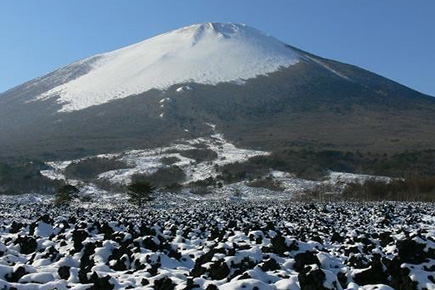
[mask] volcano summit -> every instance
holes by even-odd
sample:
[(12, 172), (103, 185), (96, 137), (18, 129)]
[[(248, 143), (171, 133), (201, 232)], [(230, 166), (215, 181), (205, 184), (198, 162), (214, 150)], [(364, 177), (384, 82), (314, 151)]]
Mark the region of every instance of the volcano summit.
[(172, 85), (190, 82), (214, 85), (223, 82), (238, 82), (276, 71), (281, 68), (289, 67), (297, 62), (302, 58), (297, 52), (274, 38), (247, 26), (235, 24), (220, 24), (206, 23), (179, 29), (144, 41), (122, 49), (92, 57), (71, 66), (90, 66), (90, 71), (71, 81), (56, 87), (41, 95), (36, 99), (43, 99), (53, 97), (59, 97), (59, 102), (64, 104), (62, 111), (71, 111), (83, 109), (95, 105), (99, 105), (117, 99), (139, 94), (154, 89), (167, 89)]

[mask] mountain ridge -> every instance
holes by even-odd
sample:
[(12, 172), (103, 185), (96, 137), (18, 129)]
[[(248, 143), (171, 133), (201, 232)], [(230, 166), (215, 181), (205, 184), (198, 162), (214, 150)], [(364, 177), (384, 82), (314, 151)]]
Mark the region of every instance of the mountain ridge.
[[(64, 111), (65, 103), (56, 96), (34, 100), (40, 95), (78, 80), (91, 73), (95, 64), (102, 60), (101, 54), (74, 63), (0, 94), (0, 156), (32, 156), (45, 159), (65, 159), (110, 152), (164, 145), (179, 139), (199, 137), (211, 133), (206, 123), (216, 124), (218, 130), (238, 146), (272, 151), (290, 147), (356, 151), (391, 152), (432, 149), (435, 143), (435, 99), (363, 69), (317, 56), (276, 40), (293, 56), (297, 56), (297, 61), (286, 67), (278, 66), (273, 72), (254, 74), (251, 78), (215, 83), (203, 83), (188, 79), (170, 85), (164, 89), (152, 89), (131, 94), (92, 106), (86, 106), (78, 110)], [(201, 30), (197, 26), (192, 32), (204, 33), (214, 41), (227, 41), (225, 36), (217, 37), (214, 24), (203, 24)], [(223, 50), (218, 55), (228, 57), (230, 61), (238, 61), (231, 52)], [(226, 26), (231, 33), (235, 27), (246, 29), (246, 26)], [(187, 29), (190, 42), (195, 40), (191, 30)], [(159, 37), (173, 35), (173, 31)], [(126, 77), (119, 71), (120, 79)], [(269, 60), (260, 59), (258, 64)], [(194, 48), (202, 44), (195, 43)]]

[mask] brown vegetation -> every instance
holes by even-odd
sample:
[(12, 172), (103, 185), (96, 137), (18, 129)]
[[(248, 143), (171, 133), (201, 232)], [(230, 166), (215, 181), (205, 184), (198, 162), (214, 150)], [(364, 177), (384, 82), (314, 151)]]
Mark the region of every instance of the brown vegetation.
[(175, 166), (160, 168), (155, 172), (151, 174), (136, 174), (132, 176), (132, 182), (147, 182), (158, 188), (173, 188), (178, 187), (177, 184), (184, 181), (186, 177), (185, 173), (179, 166)]
[(192, 149), (190, 150), (180, 151), (181, 155), (187, 158), (193, 159), (198, 162), (212, 161), (216, 159), (218, 156), (216, 152), (210, 149)]
[(352, 183), (347, 186), (343, 193), (343, 198), (347, 200), (381, 201), (382, 200), (407, 201), (435, 201), (435, 177), (413, 177), (399, 180), (394, 180), (390, 182), (386, 182), (373, 180), (368, 180), (363, 183)]
[(76, 163), (72, 163), (66, 167), (65, 172), (65, 177), (73, 179), (79, 179), (85, 181), (94, 180), (99, 174), (112, 170), (127, 168), (130, 167), (124, 162), (107, 158), (101, 158), (95, 157), (93, 158), (85, 159), (80, 161)]
[(307, 201), (312, 200), (324, 202), (325, 201), (412, 201), (435, 202), (435, 176), (431, 177), (412, 177), (404, 179), (396, 179), (389, 182), (372, 179), (367, 180), (361, 183), (357, 182), (347, 184), (342, 192), (337, 186), (330, 184), (325, 184), (317, 186), (310, 190), (306, 190), (302, 193), (297, 195), (294, 199)]
[(47, 166), (43, 163), (36, 160), (20, 160), (12, 159), (5, 162), (0, 162), (0, 194), (14, 194), (35, 192), (47, 194), (52, 194), (56, 192), (57, 188), (62, 185), (60, 181), (52, 180), (42, 175), (39, 170), (47, 169)]
[(268, 178), (254, 180), (254, 181), (247, 183), (247, 186), (252, 187), (260, 188), (264, 188), (268, 189), (272, 191), (276, 191), (281, 192), (285, 190), (285, 188), (282, 184), (282, 183), (277, 180), (268, 177)]
[(160, 162), (164, 165), (171, 165), (180, 161), (180, 159), (178, 157), (174, 156), (170, 156), (168, 157), (164, 157), (160, 159)]

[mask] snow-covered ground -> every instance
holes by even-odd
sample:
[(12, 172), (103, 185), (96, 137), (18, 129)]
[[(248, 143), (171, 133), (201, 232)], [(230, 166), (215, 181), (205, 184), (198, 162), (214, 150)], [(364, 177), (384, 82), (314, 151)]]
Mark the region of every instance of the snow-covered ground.
[[(228, 164), (245, 161), (252, 157), (269, 155), (269, 152), (251, 150), (238, 148), (225, 139), (222, 134), (216, 133), (207, 138), (201, 138), (179, 141), (169, 146), (143, 150), (135, 150), (123, 152), (116, 154), (104, 154), (90, 157), (106, 158), (114, 160), (122, 161), (129, 167), (108, 171), (100, 174), (97, 179), (106, 180), (113, 184), (128, 185), (131, 181), (132, 176), (136, 174), (151, 174), (164, 167), (175, 166), (180, 167), (187, 176), (183, 184), (186, 185), (195, 181), (204, 180), (210, 177), (215, 178), (219, 175), (218, 167)], [(184, 199), (239, 199), (276, 198), (288, 199), (294, 194), (320, 186), (332, 186), (337, 190), (344, 189), (349, 182), (363, 182), (368, 179), (387, 181), (391, 179), (387, 177), (337, 172), (332, 172), (323, 180), (317, 181), (301, 179), (290, 173), (278, 171), (271, 171), (269, 175), (282, 186), (282, 191), (274, 192), (265, 188), (250, 186), (247, 180), (230, 184), (225, 184), (220, 188), (210, 188), (208, 196), (200, 196), (190, 193), (189, 188), (176, 194), (164, 193), (158, 198), (174, 200)], [(52, 179), (65, 180), (74, 185), (81, 185), (82, 194), (99, 199), (99, 197), (112, 194), (98, 188), (92, 183), (84, 184), (78, 180), (66, 180), (65, 171), (68, 165), (82, 161), (83, 159), (46, 163), (51, 167), (40, 172), (45, 176)], [(213, 160), (200, 162), (182, 155), (182, 151), (194, 150), (199, 148), (214, 151), (217, 157)], [(176, 158), (174, 164), (166, 165), (161, 161), (168, 158)], [(208, 124), (213, 128), (213, 124)]]
[(301, 289), (435, 289), (435, 205), (430, 203), (300, 203), (268, 200), (246, 201), (189, 200), (167, 208), (148, 207), (140, 209), (120, 203), (109, 208), (101, 203), (64, 206), (40, 203), (19, 204), (6, 202), (0, 203), (0, 289), (34, 290), (99, 289), (286, 289), (294, 290)]
[[(215, 134), (207, 138), (200, 138), (182, 141), (167, 147), (162, 147), (145, 150), (136, 150), (124, 152), (117, 154), (104, 154), (93, 157), (114, 159), (125, 162), (131, 168), (119, 169), (106, 172), (99, 175), (99, 178), (107, 180), (113, 183), (124, 184), (130, 183), (133, 175), (138, 173), (145, 174), (150, 174), (165, 166), (161, 159), (174, 157), (179, 160), (170, 165), (180, 167), (186, 174), (186, 183), (205, 179), (209, 177), (216, 177), (217, 173), (215, 167), (238, 162), (242, 162), (254, 156), (268, 155), (268, 152), (243, 149), (238, 148), (229, 142), (220, 134)], [(45, 176), (52, 179), (66, 180), (64, 173), (67, 166), (73, 163), (79, 162), (84, 159), (78, 159), (69, 161), (51, 162), (46, 163), (52, 168), (40, 172)], [(195, 145), (199, 145), (215, 152), (217, 156), (216, 160), (198, 162), (193, 159), (182, 156), (179, 152), (198, 149)]]
[[(35, 100), (42, 100), (54, 97), (63, 105), (61, 111), (66, 112), (84, 109), (88, 107), (105, 103), (115, 99), (123, 98), (153, 89), (166, 89), (172, 85), (192, 82), (204, 84), (216, 84), (222, 82), (242, 82), (247, 79), (274, 72), (283, 67), (288, 67), (298, 62), (301, 58), (299, 53), (278, 40), (255, 29), (242, 24), (220, 23), (205, 23), (194, 25), (169, 32), (118, 50), (93, 57), (92, 67), (89, 72), (71, 81), (56, 87), (38, 96)], [(86, 59), (82, 63), (89, 64)]]

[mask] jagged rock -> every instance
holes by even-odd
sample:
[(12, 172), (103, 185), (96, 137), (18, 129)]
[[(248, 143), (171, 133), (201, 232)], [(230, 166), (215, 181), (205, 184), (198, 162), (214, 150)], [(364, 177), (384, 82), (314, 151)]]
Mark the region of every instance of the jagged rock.
[(166, 277), (163, 278), (159, 280), (156, 280), (154, 283), (154, 289), (157, 290), (171, 290), (175, 288), (175, 285), (170, 278)]
[(382, 262), (381, 264), (380, 256), (377, 255), (373, 257), (373, 258), (369, 269), (366, 270), (356, 274), (355, 275), (354, 279), (357, 284), (363, 286), (369, 284), (388, 284), (388, 274), (384, 271), (383, 266)]
[(61, 279), (63, 279), (67, 280), (70, 276), (70, 267), (66, 266), (61, 266), (60, 268), (59, 266), (58, 273)]
[(89, 289), (90, 290), (110, 290), (114, 289), (114, 285), (113, 285), (109, 282), (111, 278), (110, 274), (103, 277), (100, 277), (94, 272), (91, 276), (89, 280), (89, 282), (93, 284)]
[(210, 278), (214, 280), (220, 280), (226, 278), (230, 273), (230, 269), (227, 264), (223, 261), (219, 261), (210, 265), (209, 274)]
[(82, 242), (89, 236), (87, 232), (83, 230), (74, 230), (73, 233), (72, 237), (74, 244), (74, 251), (77, 252), (81, 251), (81, 250), (83, 247)]
[(398, 242), (397, 247), (399, 252), (399, 256), (400, 260), (404, 263), (418, 264), (423, 263), (431, 259), (435, 259), (435, 251), (433, 250), (428, 252), (424, 251), (426, 246), (415, 241), (411, 239), (407, 239)]
[(27, 236), (23, 237), (18, 237), (15, 242), (20, 245), (20, 252), (24, 254), (30, 254), (36, 251), (37, 247), (37, 242), (35, 238)]
[(27, 274), (29, 274), (25, 269), (24, 267), (20, 266), (11, 274), (10, 275), (6, 275), (6, 277), (5, 277), (8, 282), (18, 282), (20, 278)]
[(297, 254), (294, 258), (295, 258), (295, 263), (294, 267), (295, 271), (300, 272), (304, 269), (306, 265), (309, 265), (316, 264), (319, 266), (320, 266), (320, 262), (314, 252), (310, 252), (308, 251), (306, 252)]
[(16, 233), (18, 233), (20, 229), (24, 226), (24, 224), (14, 221), (13, 221), (10, 227), (10, 228), (9, 232), (13, 234)]
[(320, 269), (311, 270), (307, 268), (306, 267), (298, 276), (298, 277), (300, 284), (301, 290), (330, 290), (326, 288), (325, 288), (323, 284), (324, 281), (326, 276), (324, 272)]
[(280, 266), (275, 259), (271, 258), (267, 260), (259, 267), (261, 267), (263, 271), (268, 271), (279, 270), (281, 268)]

